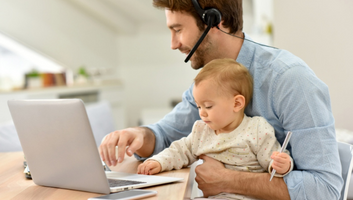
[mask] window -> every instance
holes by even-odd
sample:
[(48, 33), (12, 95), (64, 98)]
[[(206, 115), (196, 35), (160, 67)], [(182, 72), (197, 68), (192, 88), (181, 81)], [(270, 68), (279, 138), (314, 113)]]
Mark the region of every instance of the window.
[(25, 84), (25, 74), (30, 72), (34, 70), (40, 73), (60, 73), (66, 70), (63, 67), (46, 57), (28, 48), (7, 36), (0, 33), (0, 90), (7, 90), (22, 89)]

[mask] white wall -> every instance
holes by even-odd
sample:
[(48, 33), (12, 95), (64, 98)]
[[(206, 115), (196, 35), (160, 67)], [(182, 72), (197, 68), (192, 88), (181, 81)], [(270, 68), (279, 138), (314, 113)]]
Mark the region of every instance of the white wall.
[[(112, 77), (121, 78), (124, 83), (127, 118), (127, 125), (136, 126), (142, 109), (154, 107), (168, 107), (171, 100), (181, 98), (182, 92), (188, 88), (197, 72), (190, 67), (190, 63), (185, 64), (183, 61), (185, 57), (178, 51), (171, 51), (170, 46), (170, 35), (165, 25), (161, 28), (160, 22), (140, 25), (135, 34), (127, 35), (119, 35), (112, 29), (86, 13), (79, 10), (68, 0), (0, 0), (0, 31), (26, 45), (58, 61), (68, 67), (76, 68), (84, 64), (88, 67), (97, 68), (103, 67), (113, 69)], [(353, 123), (350, 123), (350, 114), (353, 110), (351, 101), (353, 97), (352, 80), (350, 76), (353, 72), (352, 68), (353, 50), (353, 27), (349, 24), (353, 23), (353, 1), (347, 0), (338, 0), (334, 2), (326, 0), (297, 1), (279, 0), (274, 0), (274, 46), (289, 50), (303, 59), (329, 87), (332, 101), (332, 105), (338, 128), (345, 128), (353, 130)], [(244, 30), (248, 32), (253, 30), (252, 24), (257, 20), (256, 16), (250, 16), (246, 12)], [(261, 1), (257, 0), (243, 5), (248, 6), (244, 9), (255, 12), (254, 3)], [(164, 18), (163, 10), (154, 9)]]
[(181, 99), (182, 93), (189, 88), (198, 71), (192, 69), (189, 63), (184, 63), (185, 56), (178, 51), (174, 51), (170, 49), (170, 34), (165, 24), (163, 27), (154, 27), (154, 25), (140, 26), (139, 30), (135, 35), (125, 36), (119, 36), (118, 41), (118, 45), (119, 49), (118, 53), (119, 67), (121, 77), (124, 83), (125, 93), (125, 99), (126, 113), (129, 126), (136, 126), (140, 118), (142, 109), (149, 108), (163, 108), (170, 107), (170, 101), (174, 99)]
[(347, 0), (338, 0), (334, 1), (324, 0), (298, 0), (294, 1), (282, 0), (274, 0), (274, 45), (281, 48), (286, 49), (300, 57), (312, 68), (319, 78), (325, 82), (328, 86), (330, 91), (333, 112), (336, 122), (336, 128), (341, 128), (353, 130), (352, 116), (353, 110), (353, 78), (352, 80), (353, 71), (353, 1)]
[[(170, 101), (174, 99), (181, 99), (182, 94), (190, 85), (197, 72), (190, 67), (190, 63), (184, 64), (184, 56), (178, 51), (171, 51), (170, 46), (170, 34), (165, 24), (159, 22), (148, 24), (133, 24), (139, 27), (135, 34), (120, 34), (103, 24), (98, 20), (79, 9), (69, 0), (28, 0), (24, 1), (18, 0), (0, 0), (0, 31), (27, 46), (57, 61), (67, 67), (75, 69), (82, 65), (94, 68), (104, 67), (114, 69), (112, 76), (123, 79), (125, 94), (124, 98), (126, 114), (126, 121), (128, 126), (136, 126), (141, 115), (141, 110), (145, 108), (160, 108), (170, 107)], [(164, 19), (164, 11), (153, 8)]]
[[(184, 64), (185, 55), (181, 54), (178, 50), (171, 50), (170, 45), (170, 32), (165, 24), (155, 23), (151, 22), (150, 24), (144, 24), (140, 26), (135, 34), (126, 36), (120, 35), (118, 38), (118, 54), (119, 72), (124, 83), (125, 93), (125, 100), (127, 120), (129, 126), (136, 126), (140, 118), (143, 109), (158, 108), (165, 108), (170, 106), (170, 101), (174, 99), (181, 99), (182, 93), (189, 88), (198, 71), (192, 69), (189, 62)], [(244, 30), (254, 33), (254, 27), (255, 20), (253, 15), (253, 11), (260, 11), (254, 8), (251, 1), (244, 3), (244, 12), (245, 17)], [(159, 14), (161, 18), (165, 19), (165, 15), (163, 10), (154, 9)], [(266, 0), (270, 4), (273, 0)]]
[(115, 43), (116, 35), (114, 31), (103, 25), (93, 18), (86, 15), (82, 12), (78, 12), (68, 1), (58, 0), (9, 0), (0, 0), (0, 31), (27, 46), (49, 57), (54, 59), (65, 66), (75, 69), (83, 65), (89, 68), (98, 68), (103, 67), (115, 70), (117, 62), (116, 57), (117, 48)]

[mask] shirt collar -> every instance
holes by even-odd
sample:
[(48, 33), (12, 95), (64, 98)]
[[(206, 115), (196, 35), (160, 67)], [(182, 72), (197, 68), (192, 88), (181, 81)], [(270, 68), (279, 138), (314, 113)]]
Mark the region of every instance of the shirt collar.
[(255, 49), (254, 48), (248, 40), (252, 40), (251, 39), (245, 32), (244, 35), (244, 41), (237, 58), (236, 61), (244, 65), (245, 67), (250, 68), (251, 64), (252, 60), (253, 62), (253, 57)]

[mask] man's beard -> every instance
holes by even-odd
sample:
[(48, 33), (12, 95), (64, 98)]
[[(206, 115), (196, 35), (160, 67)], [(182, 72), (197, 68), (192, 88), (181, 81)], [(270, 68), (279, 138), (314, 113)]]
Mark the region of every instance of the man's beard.
[[(212, 56), (210, 55), (215, 55), (216, 53), (217, 52), (213, 52), (213, 54), (211, 54), (212, 50), (214, 49), (213, 44), (210, 40), (208, 36), (206, 34), (206, 36), (195, 52), (192, 56), (191, 59), (191, 67), (196, 70), (201, 68), (210, 61), (212, 60)], [(199, 37), (196, 38), (199, 38), (201, 35), (203, 33), (200, 33)], [(196, 43), (198, 39), (194, 42)], [(206, 59), (207, 57), (207, 61)]]

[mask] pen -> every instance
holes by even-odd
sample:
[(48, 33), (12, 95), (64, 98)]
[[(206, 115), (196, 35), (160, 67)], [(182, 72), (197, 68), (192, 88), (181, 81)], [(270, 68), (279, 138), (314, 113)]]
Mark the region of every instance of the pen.
[[(286, 148), (290, 139), (292, 132), (290, 131), (289, 130), (284, 141), (280, 150), (280, 153), (282, 153)], [(273, 169), (271, 175), (270, 182), (274, 176), (276, 172), (277, 171)]]

